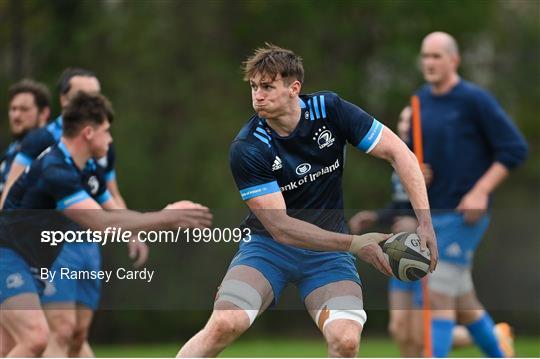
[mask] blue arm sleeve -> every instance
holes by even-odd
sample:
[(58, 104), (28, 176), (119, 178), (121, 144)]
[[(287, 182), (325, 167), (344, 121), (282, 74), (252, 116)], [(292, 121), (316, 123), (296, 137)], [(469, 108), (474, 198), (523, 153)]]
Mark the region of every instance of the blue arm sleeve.
[(16, 157), (14, 161), (22, 165), (27, 166), (36, 158), (46, 149), (52, 145), (54, 145), (56, 142), (50, 132), (44, 128), (40, 128), (32, 131), (26, 135), (21, 144), (20, 150)]
[(230, 166), (233, 177), (243, 200), (246, 200), (263, 195), (280, 191), (279, 186), (272, 172), (272, 163), (271, 154), (245, 141), (240, 140), (233, 143), (230, 148), (229, 157)]
[(105, 168), (105, 178), (107, 182), (116, 179), (115, 164), (116, 159), (116, 155), (115, 148), (113, 144), (111, 144), (107, 153), (107, 164)]
[(528, 151), (528, 146), (524, 137), (493, 96), (486, 92), (482, 92), (478, 94), (477, 103), (479, 114), (479, 122), (494, 153), (494, 160), (499, 162), (509, 169), (513, 169), (525, 161)]
[(57, 209), (63, 210), (90, 197), (90, 196), (83, 187), (78, 174), (66, 164), (66, 166), (62, 165), (57, 165), (49, 167), (43, 174), (43, 180), (45, 181), (49, 195), (54, 199), (57, 205)]
[(340, 128), (347, 141), (360, 150), (367, 153), (371, 151), (380, 140), (382, 132), (384, 126), (378, 121), (359, 107), (340, 98), (335, 94), (332, 101), (337, 111), (337, 121)]

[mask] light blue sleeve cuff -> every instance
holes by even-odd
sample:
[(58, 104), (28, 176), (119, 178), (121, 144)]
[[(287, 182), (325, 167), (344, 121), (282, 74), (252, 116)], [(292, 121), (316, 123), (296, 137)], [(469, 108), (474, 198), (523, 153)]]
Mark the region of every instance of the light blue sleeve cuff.
[(371, 127), (364, 137), (356, 147), (360, 150), (369, 153), (377, 144), (381, 140), (382, 133), (384, 126), (378, 120), (374, 119)]
[(106, 173), (104, 177), (105, 177), (106, 182), (109, 182), (116, 179), (116, 173), (114, 169)]
[(249, 199), (268, 194), (281, 191), (278, 184), (276, 180), (271, 182), (254, 186), (240, 190), (241, 197), (244, 201)]
[(30, 157), (20, 152), (15, 156), (14, 162), (24, 166), (26, 167), (30, 165), (32, 163), (33, 159)]
[(62, 211), (77, 203), (78, 203), (90, 197), (86, 191), (85, 190), (81, 190), (71, 195), (66, 197), (61, 200), (57, 201), (57, 209)]
[(97, 198), (98, 203), (101, 204), (105, 203), (106, 202), (112, 198), (112, 196), (108, 189), (106, 191)]

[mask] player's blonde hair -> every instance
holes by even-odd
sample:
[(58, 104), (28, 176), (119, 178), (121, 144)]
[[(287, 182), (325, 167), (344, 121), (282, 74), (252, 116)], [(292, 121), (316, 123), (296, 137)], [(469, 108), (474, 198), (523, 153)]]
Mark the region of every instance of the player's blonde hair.
[(265, 47), (258, 48), (243, 64), (244, 80), (248, 81), (258, 74), (268, 76), (273, 81), (279, 73), (286, 83), (296, 80), (303, 82), (304, 76), (304, 71), (301, 57), (297, 56), (293, 51), (279, 47), (270, 43), (265, 43)]

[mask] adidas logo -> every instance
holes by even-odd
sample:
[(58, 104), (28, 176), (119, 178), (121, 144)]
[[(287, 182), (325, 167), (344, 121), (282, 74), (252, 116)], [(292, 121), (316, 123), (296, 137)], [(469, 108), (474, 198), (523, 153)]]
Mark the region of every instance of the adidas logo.
[(282, 162), (278, 155), (276, 156), (272, 166), (272, 171), (274, 171), (278, 170), (282, 168)]

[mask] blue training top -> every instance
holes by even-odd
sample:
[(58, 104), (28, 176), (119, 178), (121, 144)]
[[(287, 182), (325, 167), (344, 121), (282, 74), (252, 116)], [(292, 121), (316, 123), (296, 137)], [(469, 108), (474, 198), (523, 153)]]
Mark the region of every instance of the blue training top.
[(107, 189), (103, 168), (97, 165), (93, 159), (89, 160), (82, 171), (76, 166), (66, 146), (61, 142), (56, 145), (50, 147), (37, 158), (26, 171), (14, 184), (6, 199), (0, 220), (0, 247), (7, 247), (15, 250), (33, 267), (49, 267), (59, 253), (61, 246), (53, 246), (40, 242), (41, 231), (47, 231), (73, 229), (74, 222), (63, 216), (60, 212), (73, 205), (88, 198), (92, 198), (102, 205), (112, 197)]
[[(289, 215), (309, 222), (327, 230), (344, 233), (348, 231), (345, 223), (343, 211), (342, 177), (345, 155), (345, 144), (349, 143), (365, 152), (369, 152), (379, 141), (382, 133), (383, 125), (361, 109), (330, 92), (320, 92), (313, 94), (300, 96), (301, 113), (299, 122), (291, 134), (285, 137), (279, 136), (264, 120), (255, 114), (240, 131), (231, 146), (229, 156), (231, 170), (235, 181), (243, 200), (281, 191), (284, 197)], [(254, 214), (250, 213), (243, 225), (251, 228), (254, 233), (269, 235)]]
[(525, 160), (528, 149), (526, 141), (515, 125), (491, 94), (470, 82), (462, 80), (449, 92), (443, 95), (434, 95), (429, 84), (416, 91), (420, 101), (423, 141), (424, 161), (433, 168), (433, 179), (428, 188), (428, 195), (431, 208), (448, 210), (456, 208), (462, 198), (495, 161), (499, 162), (509, 169), (513, 169)]

